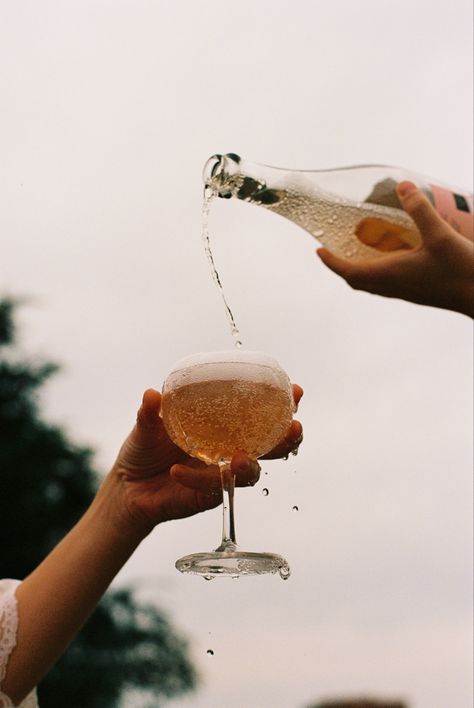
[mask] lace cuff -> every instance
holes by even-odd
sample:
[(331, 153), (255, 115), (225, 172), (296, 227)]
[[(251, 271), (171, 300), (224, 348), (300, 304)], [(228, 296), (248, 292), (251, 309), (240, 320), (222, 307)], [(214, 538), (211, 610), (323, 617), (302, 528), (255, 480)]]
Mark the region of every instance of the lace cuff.
[[(10, 655), (16, 645), (17, 632), (18, 626), (18, 612), (15, 592), (21, 581), (13, 580), (0, 580), (0, 708), (14, 708), (14, 705), (7, 695), (1, 692), (1, 685), (6, 673), (7, 666)], [(35, 692), (31, 692), (18, 708), (36, 708), (37, 704)]]
[(16, 644), (16, 640), (18, 624), (18, 619), (17, 604), (15, 596), (15, 591), (19, 584), (19, 581), (11, 580), (2, 580), (0, 583), (0, 708), (9, 708), (13, 705), (9, 698), (1, 692), (1, 685), (5, 675), (9, 657)]

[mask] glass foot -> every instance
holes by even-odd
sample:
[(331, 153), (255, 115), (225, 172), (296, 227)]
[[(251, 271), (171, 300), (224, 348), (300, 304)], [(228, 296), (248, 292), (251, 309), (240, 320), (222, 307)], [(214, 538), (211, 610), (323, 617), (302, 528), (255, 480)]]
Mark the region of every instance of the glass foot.
[(254, 575), (279, 573), (281, 578), (288, 579), (290, 575), (290, 569), (288, 563), (282, 556), (271, 553), (261, 553), (232, 550), (222, 551), (217, 550), (208, 552), (190, 554), (177, 560), (175, 566), (180, 572), (200, 575), (209, 580), (219, 576), (236, 578), (245, 575)]

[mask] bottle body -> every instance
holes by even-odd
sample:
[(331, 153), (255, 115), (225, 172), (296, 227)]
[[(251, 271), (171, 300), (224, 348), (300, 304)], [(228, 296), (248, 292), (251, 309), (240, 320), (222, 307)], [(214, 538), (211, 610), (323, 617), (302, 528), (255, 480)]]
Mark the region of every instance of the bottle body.
[(395, 190), (397, 183), (407, 179), (416, 183), (425, 193), (444, 218), (463, 235), (472, 238), (472, 196), (463, 192), (433, 184), (426, 178), (396, 167), (368, 165), (321, 171), (291, 171), (250, 163), (233, 154), (215, 156), (209, 159), (204, 169), (204, 181), (208, 189), (224, 198), (235, 197), (256, 205), (260, 205), (294, 222), (310, 233), (323, 245), (336, 254), (348, 258), (370, 258), (384, 253), (413, 249), (421, 243), (421, 237), (412, 219), (403, 211)]

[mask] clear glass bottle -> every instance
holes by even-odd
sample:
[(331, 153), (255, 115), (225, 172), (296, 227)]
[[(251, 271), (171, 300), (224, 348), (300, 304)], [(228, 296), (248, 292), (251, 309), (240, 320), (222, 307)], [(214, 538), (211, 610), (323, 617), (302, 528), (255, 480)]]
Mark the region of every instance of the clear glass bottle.
[(370, 258), (384, 253), (414, 248), (420, 243), (421, 237), (412, 219), (403, 211), (395, 190), (397, 183), (404, 180), (413, 181), (423, 190), (440, 214), (457, 230), (465, 236), (473, 238), (472, 195), (450, 187), (434, 184), (427, 178), (400, 168), (380, 165), (365, 165), (326, 170), (306, 171), (293, 171), (251, 163), (231, 153), (211, 157), (205, 165), (203, 177), (206, 188), (222, 198), (234, 197), (266, 208), (289, 219), (310, 233), (322, 244), (338, 255), (348, 258)]

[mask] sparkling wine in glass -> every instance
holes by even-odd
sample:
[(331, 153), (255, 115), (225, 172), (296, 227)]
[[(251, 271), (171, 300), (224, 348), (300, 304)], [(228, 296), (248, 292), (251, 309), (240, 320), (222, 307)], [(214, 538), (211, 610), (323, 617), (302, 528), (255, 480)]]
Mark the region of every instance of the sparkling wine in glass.
[(236, 542), (234, 514), (234, 478), (229, 464), (235, 451), (243, 451), (253, 460), (271, 451), (284, 437), (290, 426), (295, 407), (291, 384), (287, 375), (275, 359), (262, 352), (235, 350), (202, 353), (186, 357), (176, 364), (166, 379), (163, 386), (162, 415), (165, 427), (171, 439), (188, 454), (209, 464), (216, 464), (220, 467), (223, 501), (222, 543), (213, 551), (190, 554), (178, 560), (175, 565), (179, 571), (200, 574), (209, 579), (219, 576), (238, 576), (248, 574), (278, 573), (285, 579), (290, 573), (288, 563), (282, 556), (272, 553), (250, 552), (239, 549)]

